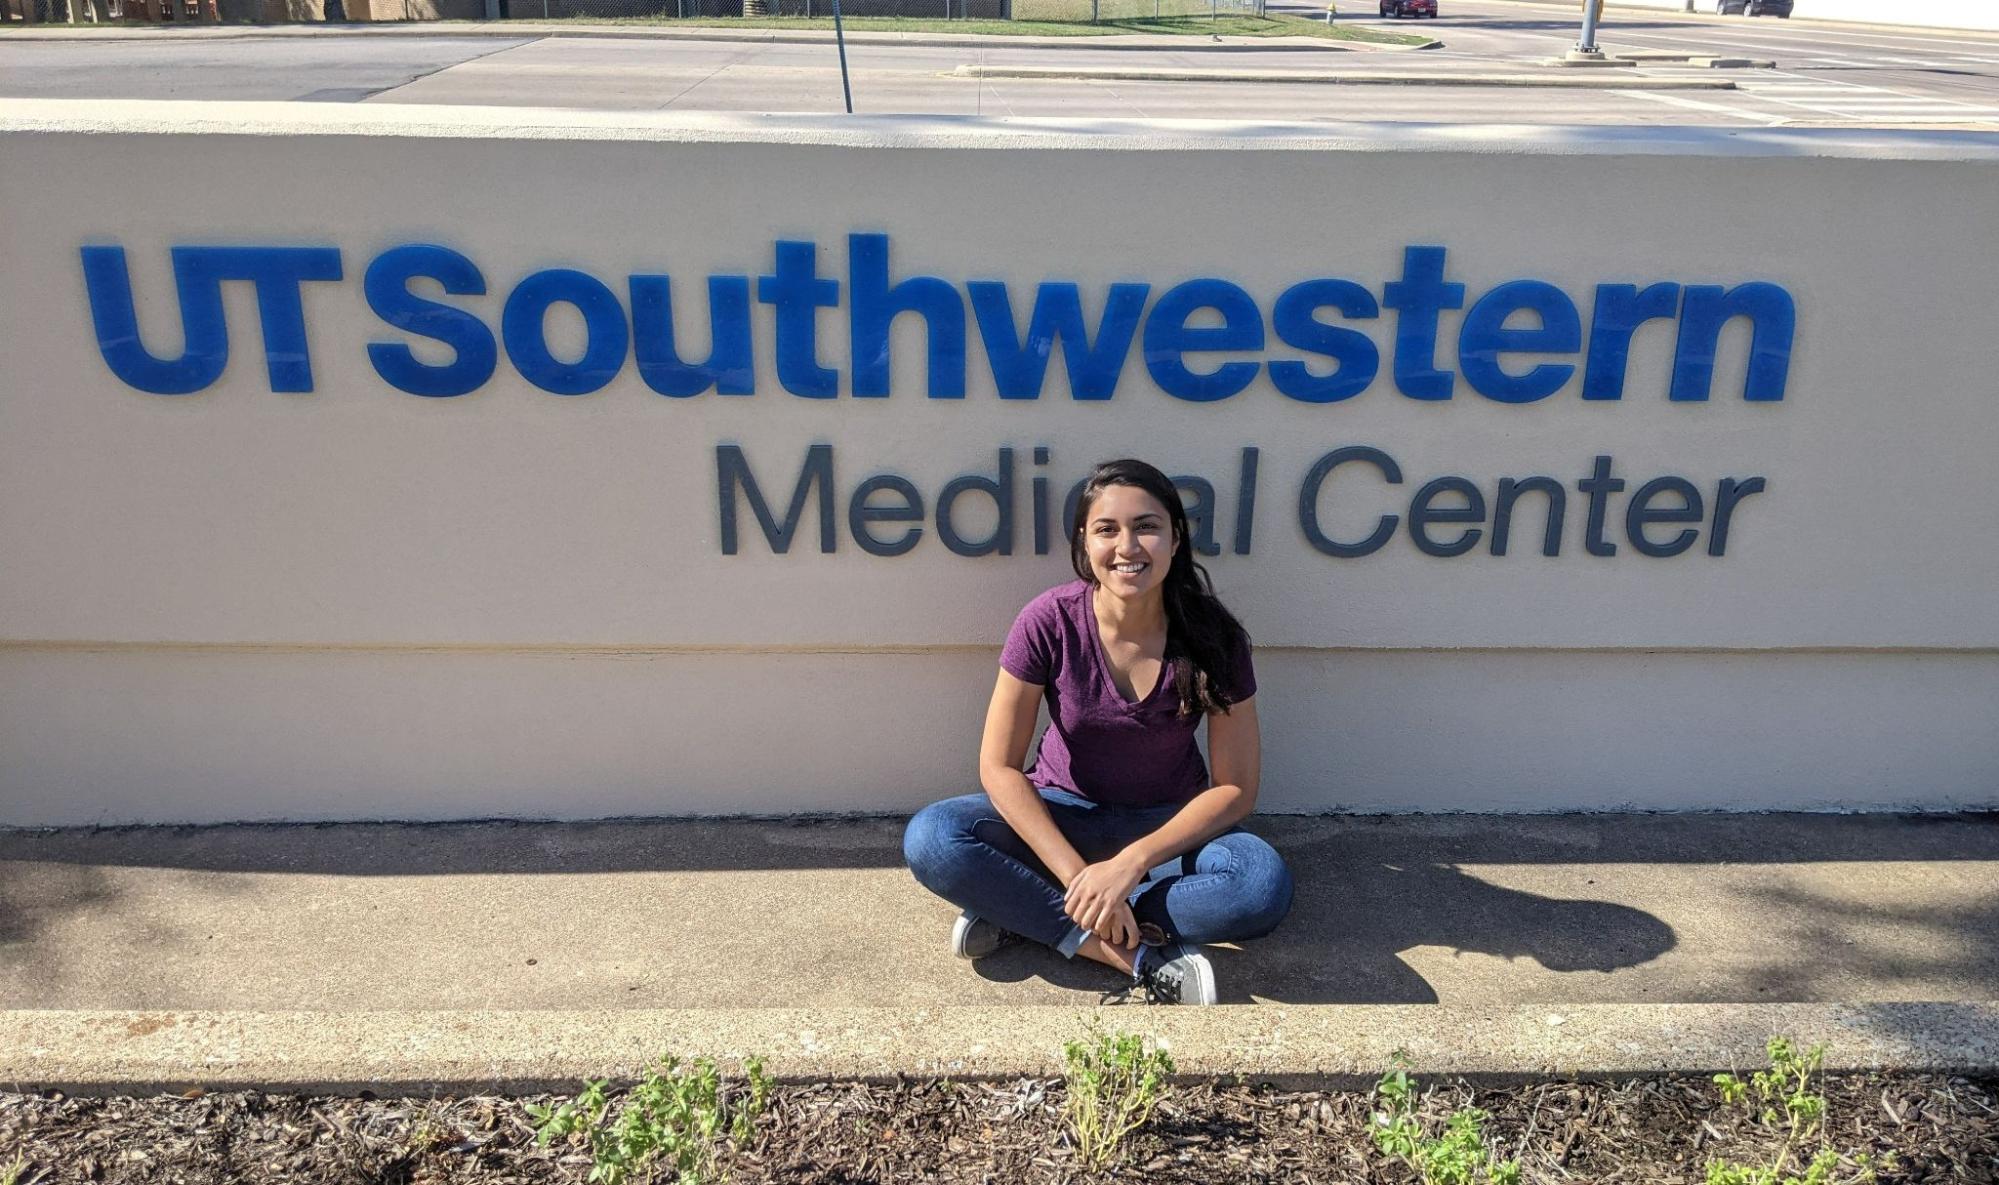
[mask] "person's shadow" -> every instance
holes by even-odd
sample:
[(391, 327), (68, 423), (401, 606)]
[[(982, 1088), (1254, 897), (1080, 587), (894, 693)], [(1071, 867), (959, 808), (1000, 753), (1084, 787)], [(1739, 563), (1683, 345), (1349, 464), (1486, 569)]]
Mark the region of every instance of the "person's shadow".
[[(1270, 839), (1292, 868), (1297, 889), (1290, 914), (1275, 934), (1241, 945), (1204, 948), (1216, 967), (1221, 1003), (1250, 1003), (1253, 999), (1285, 1003), (1414, 1004), (1439, 1002), (1437, 990), (1400, 955), (1416, 947), (1437, 947), (1514, 959), (1525, 957), (1554, 972), (1609, 972), (1646, 963), (1676, 946), (1676, 932), (1659, 918), (1636, 908), (1579, 897), (1552, 897), (1493, 885), (1436, 858), (1424, 859), (1407, 842), (1388, 851), (1356, 834), (1286, 836), (1287, 820), (1261, 820), (1252, 828)], [(1080, 991), (1109, 987), (1104, 968), (1064, 961), (1044, 949), (1025, 943), (978, 962), (979, 975), (1009, 982), (1033, 977)]]

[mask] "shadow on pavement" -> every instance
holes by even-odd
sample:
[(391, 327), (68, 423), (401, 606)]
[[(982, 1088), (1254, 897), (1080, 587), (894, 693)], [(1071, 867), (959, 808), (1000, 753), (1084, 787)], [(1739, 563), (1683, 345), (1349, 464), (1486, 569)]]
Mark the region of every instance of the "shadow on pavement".
[[(357, 876), (786, 870), (901, 867), (905, 814), (891, 815), (625, 819), (579, 822), (502, 820), (451, 822), (248, 824), (0, 830), (0, 861)], [(1656, 863), (1999, 860), (1999, 811), (1954, 814), (1868, 815), (1733, 813), (1538, 815), (1254, 815), (1247, 825), (1292, 860), (1342, 857), (1321, 850), (1331, 844), (1390, 863)]]
[[(1649, 961), (1673, 948), (1677, 939), (1670, 925), (1641, 910), (1601, 901), (1553, 898), (1492, 886), (1451, 866), (1360, 861), (1342, 865), (1297, 867), (1297, 893), (1291, 914), (1276, 934), (1250, 944), (1210, 948), (1223, 1003), (1250, 1003), (1254, 999), (1293, 1004), (1417, 1004), (1438, 1002), (1437, 990), (1398, 955), (1418, 946), (1450, 947), (1456, 952), (1533, 959), (1548, 970), (1610, 972)], [(1105, 987), (1106, 970), (1091, 964), (1069, 964), (1038, 948), (1022, 946), (1003, 951), (977, 964), (982, 977), (1008, 982), (1038, 976), (1059, 986), (1085, 990)]]
[[(1257, 816), (1251, 823), (1290, 863), (1298, 888), (1290, 918), (1268, 939), (1212, 950), (1225, 1002), (1410, 1004), (1481, 999), (1667, 1002), (1984, 999), (1999, 976), (1999, 813), (1956, 815)], [(105, 956), (76, 944), (114, 940), (130, 959), (179, 961), (185, 975), (224, 975), (232, 966), (201, 954), (199, 938), (242, 953), (270, 940), (273, 927), (314, 926), (370, 955), (419, 941), (436, 909), (487, 905), (550, 937), (492, 934), (431, 960), (434, 998), (517, 958), (571, 960), (581, 968), (634, 960), (654, 997), (638, 997), (603, 970), (605, 997), (693, 999), (709, 980), (701, 943), (733, 941), (762, 917), (781, 917), (791, 936), (754, 975), (838, 964), (864, 999), (886, 959), (903, 959), (919, 983), (883, 985), (889, 997), (955, 1002), (963, 982), (1046, 1003), (1035, 985), (1095, 994), (1117, 983), (1107, 970), (1022, 946), (967, 967), (941, 951), (951, 911), (900, 871), (905, 816), (822, 818), (291, 825), (0, 831), (0, 963), (19, 975), (17, 1000), (110, 999), (88, 982)], [(555, 925), (582, 907), (597, 926), (644, 928), (639, 956), (622, 940)], [(651, 874), (606, 898), (588, 874)], [(495, 881), (472, 899), (453, 895), (454, 876)], [(184, 936), (183, 900), (207, 920)], [(130, 998), (158, 996), (141, 976)]]

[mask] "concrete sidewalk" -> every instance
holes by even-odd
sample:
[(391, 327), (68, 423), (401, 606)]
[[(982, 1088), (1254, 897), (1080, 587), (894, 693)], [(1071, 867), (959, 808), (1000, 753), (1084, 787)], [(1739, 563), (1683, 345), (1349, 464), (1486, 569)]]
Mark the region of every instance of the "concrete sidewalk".
[[(917, 886), (901, 865), (899, 818), (829, 820), (264, 826), (0, 832), (0, 1009), (0, 1082), (107, 1089), (179, 1082), (525, 1084), (638, 1065), (669, 1041), (681, 1052), (765, 1051), (789, 1074), (936, 1072), (1005, 1073), (1050, 1069), (1063, 1031), (1115, 981), (1107, 970), (1023, 946), (968, 966), (945, 949), (953, 909)], [(1299, 888), (1291, 919), (1271, 939), (1212, 953), (1226, 1009), (1121, 1011), (1179, 1039), (1183, 1062), (1314, 1081), (1363, 1074), (1394, 1042), (1428, 1049), (1430, 1066), (1483, 1074), (1702, 1067), (1750, 1058), (1774, 1024), (1833, 1037), (1838, 1065), (1902, 1060), (1969, 1070), (1999, 1065), (1999, 816), (1603, 816), (1261, 817), (1254, 824), (1292, 863)]]

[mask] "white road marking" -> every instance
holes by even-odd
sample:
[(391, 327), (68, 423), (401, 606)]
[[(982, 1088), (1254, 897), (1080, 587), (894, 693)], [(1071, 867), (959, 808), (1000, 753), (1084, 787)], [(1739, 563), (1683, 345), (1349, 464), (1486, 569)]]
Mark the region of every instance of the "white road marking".
[(1968, 122), (1983, 123), (1999, 120), (1999, 111), (1907, 109), (1883, 109), (1866, 111), (1851, 111), (1836, 113), (1842, 118), (1857, 121), (1886, 121), (1940, 123)]
[(1987, 122), (1999, 116), (1999, 112), (1981, 112), (1961, 109), (1949, 110), (1920, 108), (1904, 109), (1884, 109), (1848, 110), (1830, 112), (1839, 118), (1856, 121), (1967, 122)]
[(1883, 69), (1895, 66), (1925, 69), (1945, 69), (1960, 68), (1968, 64), (1986, 65), (1999, 62), (1999, 58), (1964, 55), (1952, 55), (1929, 58), (1914, 58), (1891, 56), (1829, 56), (1823, 55), (1800, 58), (1794, 57), (1775, 47), (1758, 47), (1756, 52), (1769, 54), (1788, 68), (1856, 68)]
[(1933, 126), (1965, 124), (1970, 125), (1988, 125), (1999, 121), (1999, 114), (1992, 115), (1916, 112), (1882, 112), (1870, 114), (1853, 113), (1839, 116), (1851, 122), (1866, 124), (1916, 124)]
[(1902, 97), (1880, 97), (1859, 96), (1851, 98), (1833, 99), (1820, 101), (1854, 108), (1873, 107), (1909, 107), (1916, 106), (1946, 108), (1965, 108), (1977, 106), (1946, 99), (1929, 99)]
[(1835, 40), (1850, 40), (1869, 41), (1879, 44), (1898, 42), (1911, 43), (1904, 47), (1911, 50), (1937, 50), (1952, 52), (1963, 49), (1966, 40), (1981, 45), (1990, 44), (1993, 34), (1974, 31), (1962, 31), (1965, 37), (1952, 41), (1950, 34), (1957, 31), (1944, 30), (1934, 35), (1923, 36), (1816, 28), (1809, 33), (1786, 34), (1775, 30), (1764, 30), (1768, 34), (1796, 38), (1823, 38)]
[(1738, 85), (1743, 89), (1755, 93), (1780, 93), (1788, 95), (1806, 95), (1829, 94), (1834, 95), (1851, 94), (1857, 91), (1865, 93), (1874, 89), (1852, 83), (1830, 83), (1826, 84), (1804, 83), (1779, 83), (1745, 82)]
[(1740, 89), (1753, 93), (1777, 92), (1793, 95), (1834, 94), (1848, 95), (1889, 93), (1880, 88), (1861, 83), (1841, 80), (1810, 81), (1802, 79), (1780, 81), (1760, 79), (1743, 79), (1737, 84)]
[(1984, 121), (1999, 116), (1999, 108), (1981, 107), (1944, 101), (1912, 99), (1820, 99), (1808, 101), (1795, 101), (1765, 93), (1769, 101), (1799, 110), (1844, 119), (1860, 120), (1918, 116), (1939, 121)]
[(1649, 91), (1636, 90), (1627, 92), (1631, 96), (1681, 108), (1718, 113), (1748, 122), (1766, 125), (1771, 125), (1782, 121), (1782, 117), (1773, 118), (1766, 113), (1757, 113), (1721, 104), (1690, 99), (1681, 96)]
[(1744, 80), (1740, 85), (1745, 94), (1787, 107), (1820, 115), (1855, 121), (1897, 119), (1927, 122), (1981, 122), (1993, 119), (1999, 111), (1991, 106), (1904, 92), (1885, 87), (1838, 81), (1807, 81), (1799, 75), (1784, 75), (1774, 80)]

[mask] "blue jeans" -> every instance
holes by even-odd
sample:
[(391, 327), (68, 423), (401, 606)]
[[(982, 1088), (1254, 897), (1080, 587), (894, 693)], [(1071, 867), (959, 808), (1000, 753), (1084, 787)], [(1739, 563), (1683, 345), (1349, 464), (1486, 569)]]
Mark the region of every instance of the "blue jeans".
[[(938, 801), (914, 815), (905, 833), (905, 858), (917, 880), (947, 901), (1071, 958), (1088, 935), (1065, 912), (1061, 884), (1003, 818), (984, 793)], [(1158, 925), (1170, 940), (1195, 945), (1259, 938), (1273, 930), (1289, 911), (1293, 890), (1291, 874), (1280, 856), (1263, 840), (1236, 827), (1197, 849), (1153, 868), (1128, 899), (1138, 922)], [(1128, 807), (1100, 805), (1061, 789), (1038, 789), (1056, 825), (1085, 861), (1095, 863), (1117, 854), (1131, 842), (1160, 828), (1180, 806)]]

